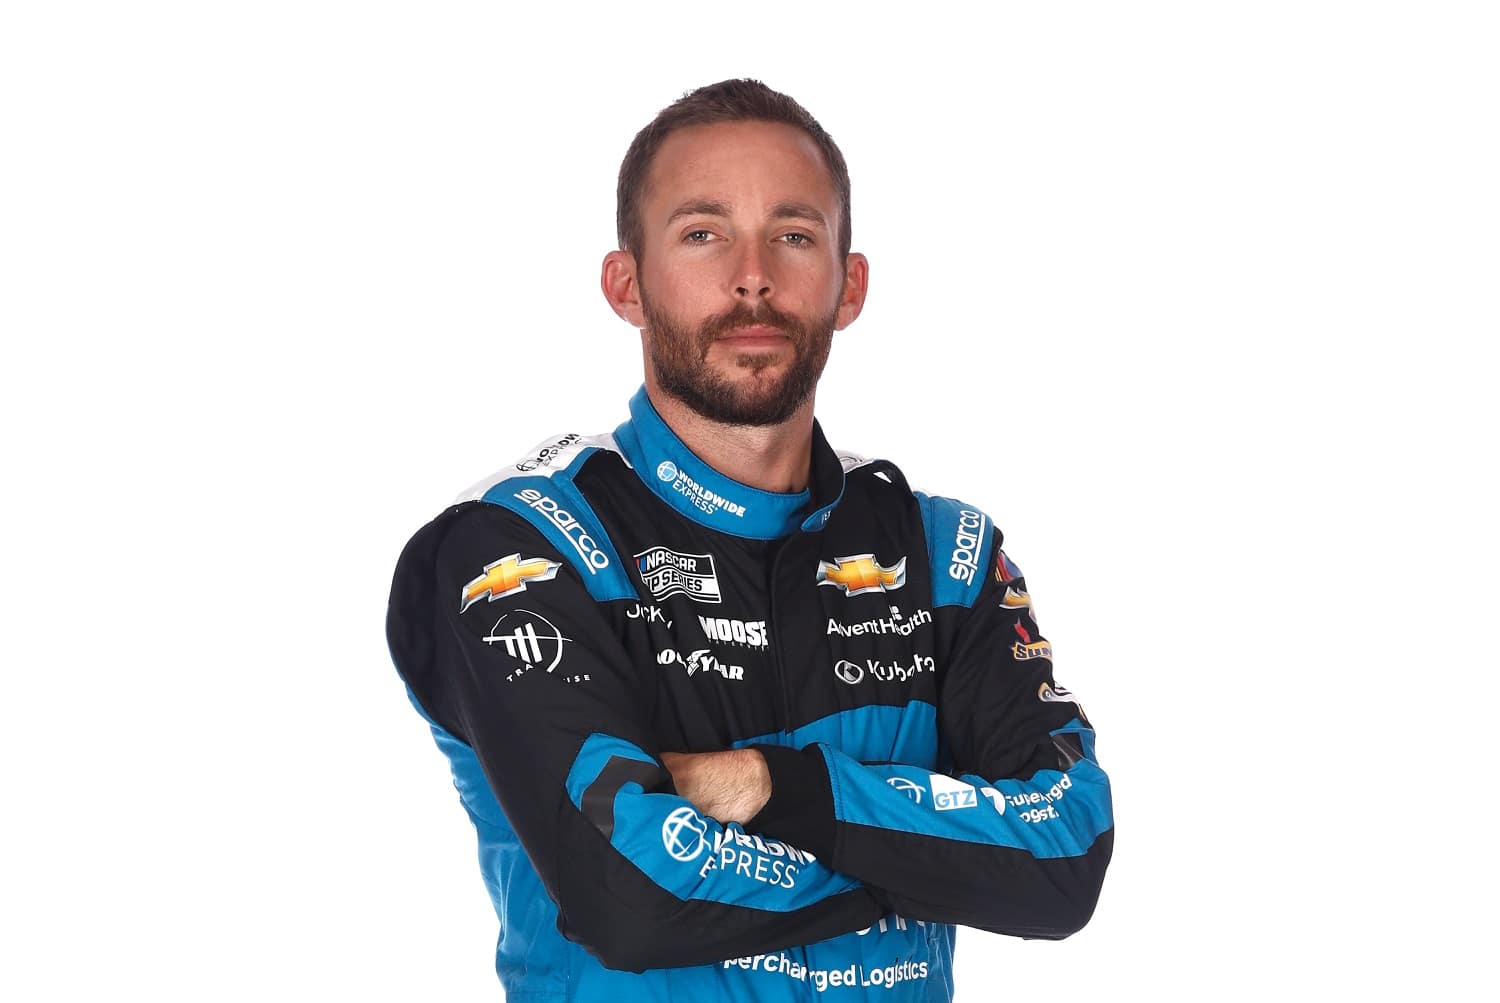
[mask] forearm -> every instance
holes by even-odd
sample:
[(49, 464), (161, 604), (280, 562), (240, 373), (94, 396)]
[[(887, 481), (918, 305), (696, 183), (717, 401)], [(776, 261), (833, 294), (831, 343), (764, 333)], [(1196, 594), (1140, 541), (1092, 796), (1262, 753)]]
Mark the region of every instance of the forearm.
[(662, 753), (660, 758), (671, 774), (677, 793), (692, 802), (701, 813), (725, 823), (746, 823), (762, 809), (771, 795), (770, 773), (763, 755), (756, 749), (737, 749), (703, 753)]

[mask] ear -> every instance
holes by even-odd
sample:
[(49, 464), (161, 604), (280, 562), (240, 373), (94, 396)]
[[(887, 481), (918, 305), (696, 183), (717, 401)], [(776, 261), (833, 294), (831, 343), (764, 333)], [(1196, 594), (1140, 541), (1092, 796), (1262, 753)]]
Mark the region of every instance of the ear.
[(868, 263), (866, 257), (859, 253), (852, 253), (847, 256), (845, 278), (836, 316), (835, 330), (842, 330), (854, 321), (861, 313), (866, 296), (868, 281)]
[(612, 310), (620, 317), (637, 328), (644, 328), (646, 323), (641, 304), (636, 261), (630, 251), (616, 250), (608, 253), (603, 260), (601, 276), (601, 289)]

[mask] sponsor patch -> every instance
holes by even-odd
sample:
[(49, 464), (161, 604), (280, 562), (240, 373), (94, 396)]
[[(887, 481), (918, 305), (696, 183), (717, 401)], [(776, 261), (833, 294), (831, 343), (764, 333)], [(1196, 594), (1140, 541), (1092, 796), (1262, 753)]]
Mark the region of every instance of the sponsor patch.
[(1013, 626), (1020, 639), (1012, 644), (1011, 650), (1014, 657), (1018, 660), (1028, 660), (1036, 658), (1052, 659), (1052, 650), (1049, 642), (1041, 640), (1032, 643), (1030, 634), (1021, 624), (1017, 623)]
[(985, 514), (964, 508), (959, 514), (959, 519), (949, 571), (949, 577), (970, 585), (979, 569), (979, 557), (982, 549), (987, 520)]
[[(858, 963), (842, 968), (813, 968), (781, 951), (770, 954), (761, 954), (722, 961), (721, 966), (726, 970), (737, 968), (746, 972), (789, 979), (802, 984), (818, 994), (837, 988), (879, 989), (890, 990), (905, 982), (925, 980), (929, 977), (929, 961), (906, 960), (883, 966), (867, 968)], [(887, 921), (882, 918), (878, 928), (880, 933), (886, 933)], [(906, 928), (906, 921), (895, 916), (901, 930)], [(863, 936), (876, 927), (857, 932)], [(926, 926), (922, 921), (914, 921), (920, 926)]]
[(859, 685), (867, 676), (880, 681), (894, 681), (905, 682), (925, 672), (934, 672), (934, 657), (914, 653), (909, 664), (899, 662), (887, 663), (877, 659), (865, 659), (860, 662), (841, 660), (834, 665), (834, 675), (843, 682), (850, 685)]
[(895, 776), (887, 779), (886, 783), (893, 788), (902, 792), (910, 800), (917, 805), (921, 805), (923, 801), (924, 788), (919, 784), (905, 777)]
[(1018, 809), (1018, 817), (1031, 824), (1042, 824), (1061, 817), (1056, 807), (1056, 803), (1061, 801), (1072, 786), (1071, 777), (1066, 773), (1062, 773), (1059, 780), (1046, 791), (1032, 791), (1005, 796), (1005, 800)]
[(542, 582), (552, 580), (562, 565), (540, 558), (522, 558), (518, 552), (484, 566), (483, 574), (468, 582), (461, 590), (460, 614), (480, 600), (487, 598), (489, 602), (525, 591), (528, 581)]
[(708, 826), (692, 807), (687, 805), (676, 808), (668, 814), (662, 825), (662, 842), (668, 854), (680, 862), (690, 862), (696, 860), (702, 853), (707, 843)]
[(544, 466), (550, 466), (552, 461), (567, 447), (580, 441), (582, 437), (576, 433), (569, 433), (556, 442), (540, 448), (536, 454), (522, 459), (515, 464), (515, 468), (522, 472), (530, 472)]
[(1021, 571), (1002, 550), (997, 550), (995, 573), (995, 579), (998, 584), (1007, 584), (1023, 577)]
[(659, 601), (675, 595), (685, 595), (699, 602), (720, 603), (722, 599), (712, 556), (708, 554), (683, 554), (658, 545), (635, 555), (636, 566), (642, 582), (651, 593), (653, 598)]
[(578, 554), (591, 575), (608, 568), (610, 563), (607, 555), (597, 546), (579, 521), (567, 511), (560, 508), (555, 500), (532, 488), (526, 488), (512, 496), (541, 514), (559, 530)]
[(768, 636), (766, 620), (749, 621), (699, 615), (698, 619), (707, 638), (712, 641), (760, 649), (765, 649), (768, 645)]
[(695, 507), (708, 514), (724, 512), (739, 518), (744, 518), (746, 509), (744, 505), (733, 501), (701, 485), (685, 471), (669, 460), (664, 460), (655, 468), (658, 478), (684, 497)]
[(930, 611), (923, 609), (916, 610), (910, 617), (904, 617), (898, 607), (890, 606), (891, 616), (884, 618), (873, 619), (851, 624), (841, 623), (831, 616), (827, 622), (826, 634), (847, 637), (870, 635), (889, 635), (908, 636), (918, 628), (931, 622), (932, 616)]
[(698, 872), (701, 879), (716, 870), (727, 876), (733, 875), (784, 889), (794, 889), (800, 868), (816, 859), (812, 855), (773, 838), (745, 833), (738, 825), (732, 824), (714, 834), (712, 851)]
[(1038, 698), (1044, 702), (1078, 703), (1072, 694), (1061, 685), (1053, 686), (1044, 681), (1040, 686), (1038, 692)]
[(712, 672), (730, 680), (742, 680), (744, 676), (744, 666), (725, 664), (707, 649), (698, 649), (685, 656), (674, 650), (661, 651), (656, 658), (661, 665), (682, 665), (690, 677), (701, 671), (706, 674)]
[(903, 587), (906, 579), (906, 560), (904, 556), (892, 566), (887, 567), (877, 562), (873, 554), (863, 554), (837, 558), (835, 562), (820, 561), (816, 576), (816, 584), (840, 587), (848, 597), (874, 592), (892, 591)]
[(660, 607), (649, 604), (635, 603), (627, 612), (627, 618), (644, 620), (647, 624), (656, 623), (661, 623), (670, 629), (674, 622), (665, 616), (665, 611)]
[(504, 613), (482, 640), (489, 645), (498, 645), (512, 658), (524, 664), (506, 676), (506, 682), (511, 681), (538, 667), (544, 667), (547, 673), (552, 673), (562, 661), (564, 645), (569, 641), (552, 622), (534, 611), (519, 609)]
[(949, 811), (976, 807), (978, 803), (978, 790), (970, 785), (947, 775), (934, 773), (929, 775), (929, 786), (932, 792), (934, 809), (938, 811)]
[(1000, 604), (1003, 608), (1012, 609), (1028, 609), (1032, 607), (1031, 599), (1028, 592), (1024, 590), (1019, 590), (1008, 584)]

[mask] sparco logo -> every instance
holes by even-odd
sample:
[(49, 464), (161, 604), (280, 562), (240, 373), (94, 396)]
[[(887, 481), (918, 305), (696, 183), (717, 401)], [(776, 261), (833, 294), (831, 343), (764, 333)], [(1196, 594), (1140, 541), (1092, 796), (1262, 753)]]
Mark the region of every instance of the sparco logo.
[(540, 513), (559, 529), (578, 554), (591, 574), (608, 568), (610, 563), (605, 553), (599, 549), (580, 523), (568, 512), (560, 508), (554, 500), (534, 489), (526, 488), (512, 496)]
[(875, 659), (866, 659), (861, 664), (846, 660), (841, 660), (834, 665), (834, 672), (837, 678), (850, 685), (858, 685), (867, 675), (881, 681), (899, 681), (904, 682), (915, 677), (921, 673), (934, 671), (934, 658), (914, 653), (910, 664), (887, 664)]
[(578, 433), (570, 433), (556, 442), (541, 448), (534, 456), (521, 460), (514, 465), (516, 469), (523, 472), (529, 472), (543, 466), (548, 466), (564, 448), (580, 441), (581, 437)]
[(733, 619), (700, 616), (698, 618), (706, 635), (709, 640), (758, 648), (764, 648), (768, 646), (766, 621), (745, 621)]
[(982, 548), (986, 517), (981, 513), (966, 509), (961, 510), (949, 572), (951, 578), (970, 584), (978, 570), (979, 555)]
[(644, 585), (650, 590), (654, 599), (662, 600), (673, 595), (682, 594), (700, 602), (721, 603), (721, 596), (712, 556), (707, 554), (684, 554), (658, 546), (635, 555), (638, 572)]
[(706, 845), (708, 826), (691, 806), (682, 806), (669, 813), (662, 825), (662, 838), (665, 850), (675, 859), (682, 862), (690, 862), (700, 856)]

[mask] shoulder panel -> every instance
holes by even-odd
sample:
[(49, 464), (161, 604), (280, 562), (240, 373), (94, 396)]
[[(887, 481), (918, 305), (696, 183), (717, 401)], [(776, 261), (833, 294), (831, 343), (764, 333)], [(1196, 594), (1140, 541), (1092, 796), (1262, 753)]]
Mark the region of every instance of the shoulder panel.
[(914, 491), (923, 521), (929, 555), (934, 607), (953, 606), (972, 607), (984, 583), (983, 569), (988, 567), (993, 547), (992, 521), (981, 511), (958, 500)]
[(575, 461), (596, 448), (621, 453), (612, 434), (585, 436), (575, 433), (569, 433), (544, 439), (514, 463), (500, 469), (477, 482), (454, 499), (454, 504), (482, 499), (489, 490), (508, 478), (529, 474), (548, 478), (573, 466)]
[(586, 436), (571, 434), (545, 440), (520, 460), (474, 485), (457, 500), (461, 502), (475, 500), (504, 507), (527, 520), (563, 554), (577, 554), (577, 560), (570, 559), (595, 601), (638, 598), (637, 591), (595, 512), (573, 481), (578, 469), (598, 450), (618, 451), (612, 435)]

